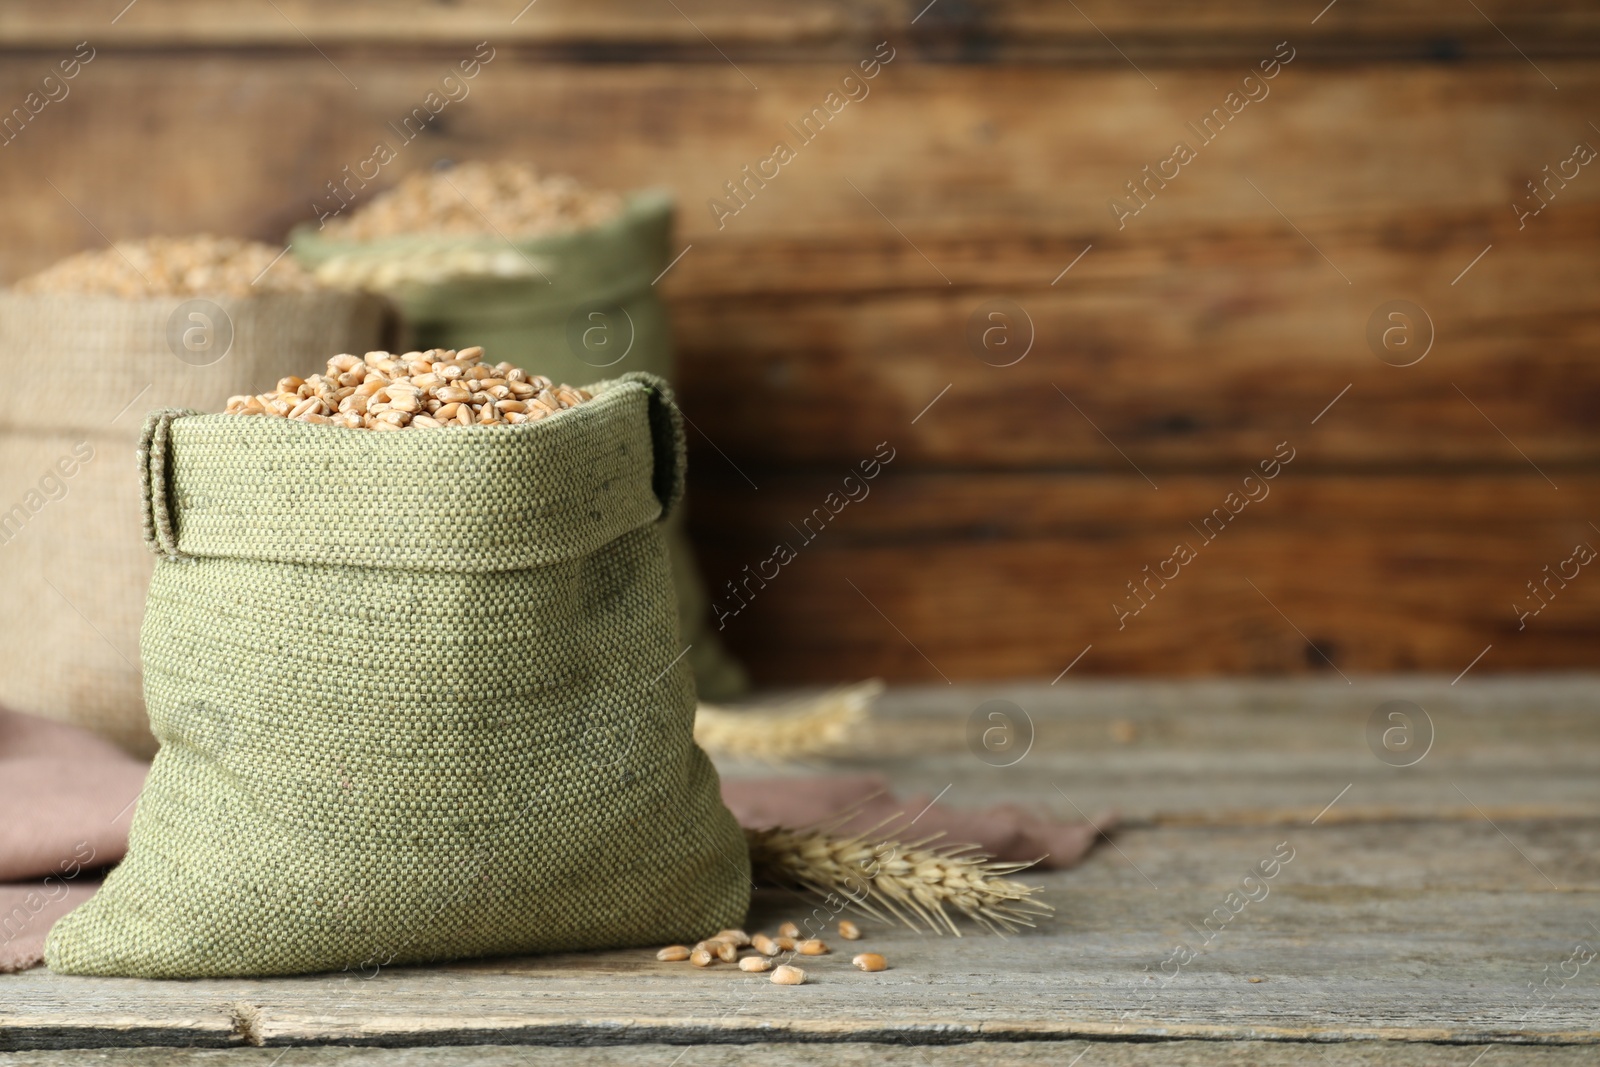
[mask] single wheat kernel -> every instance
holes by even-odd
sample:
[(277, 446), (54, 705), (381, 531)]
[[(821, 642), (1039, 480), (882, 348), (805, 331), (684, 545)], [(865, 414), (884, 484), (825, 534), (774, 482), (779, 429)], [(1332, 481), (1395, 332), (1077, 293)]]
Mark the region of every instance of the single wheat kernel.
[(887, 969), (887, 962), (882, 955), (875, 953), (862, 953), (855, 956), (852, 961), (853, 965), (863, 971), (870, 972), (875, 972)]
[(709, 966), (716, 961), (716, 957), (705, 947), (697, 947), (690, 952), (688, 959), (693, 966), (704, 968)]
[(801, 955), (816, 956), (826, 954), (830, 951), (828, 947), (822, 940), (812, 938), (796, 942), (796, 949)]
[(753, 940), (745, 931), (738, 929), (725, 929), (720, 931), (715, 935), (715, 939), (726, 941), (731, 943), (738, 948), (750, 946)]
[(801, 935), (798, 927), (793, 921), (789, 922), (784, 922), (778, 929), (779, 937), (797, 938)]
[(656, 955), (658, 961), (676, 962), (688, 959), (691, 951), (685, 946), (679, 945), (674, 945), (660, 949)]
[(751, 946), (765, 956), (774, 956), (779, 954), (781, 950), (775, 941), (763, 933), (757, 933), (751, 937)]
[(738, 947), (731, 942), (719, 939), (715, 939), (707, 943), (707, 948), (711, 949), (722, 962), (733, 963), (738, 959)]
[(849, 920), (841, 920), (837, 925), (837, 929), (840, 936), (847, 940), (856, 940), (860, 938), (861, 934), (857, 925), (853, 922)]
[(756, 973), (768, 971), (773, 967), (772, 961), (762, 956), (752, 956), (741, 959), (738, 964), (739, 968), (743, 971)]
[(806, 973), (803, 969), (787, 965), (780, 965), (771, 972), (771, 982), (782, 985), (796, 985), (803, 984), (806, 980)]

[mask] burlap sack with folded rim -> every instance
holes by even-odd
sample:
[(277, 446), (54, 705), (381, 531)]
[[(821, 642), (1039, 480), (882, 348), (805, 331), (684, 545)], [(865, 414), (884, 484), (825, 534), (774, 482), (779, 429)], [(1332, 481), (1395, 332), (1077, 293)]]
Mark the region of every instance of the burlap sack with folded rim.
[(290, 974), (478, 956), (662, 943), (703, 937), (741, 920), (748, 903), (749, 861), (741, 832), (720, 798), (716, 771), (693, 741), (694, 689), (680, 642), (663, 526), (682, 493), (683, 442), (680, 418), (660, 378), (632, 375), (595, 387), (596, 399), (535, 424), (385, 434), (273, 419), (159, 414), (149, 421), (143, 463), (150, 507), (147, 535), (162, 555), (151, 585), (142, 642), (150, 719), (162, 743), (133, 821), (129, 853), (97, 896), (56, 925), (45, 949), (48, 965), (66, 973), (168, 977)]
[[(334, 239), (306, 223), (289, 236), (294, 253), (308, 269), (335, 269), (352, 279), (365, 277), (374, 266), (387, 271), (406, 261), (417, 262), (424, 276), (469, 254), (504, 260), (524, 273), (521, 277), (456, 276), (402, 284), (382, 290), (402, 308), (412, 346), (457, 348), (482, 344), (490, 360), (505, 360), (558, 381), (582, 382), (604, 373), (646, 372), (674, 379), (671, 331), (666, 311), (653, 285), (676, 251), (670, 244), (674, 205), (671, 192), (655, 188), (628, 195), (622, 214), (607, 223), (579, 231), (511, 242), (501, 236), (448, 236), (413, 234), (363, 242)], [(681, 512), (667, 530), (682, 623), (700, 696), (709, 701), (728, 700), (749, 688), (743, 669), (728, 653), (709, 624), (709, 598), (687, 539)], [(598, 320), (584, 316), (602, 308)]]
[(0, 573), (10, 603), (0, 615), (0, 705), (89, 728), (142, 757), (155, 751), (143, 706), (138, 665), (138, 632), (153, 561), (139, 541), (139, 488), (134, 463), (143, 413), (153, 406), (220, 410), (229, 395), (261, 391), (286, 374), (303, 373), (337, 350), (362, 352), (379, 346), (392, 311), (376, 297), (334, 291), (209, 298), (232, 319), (232, 345), (220, 360), (202, 367), (178, 358), (168, 343), (168, 319), (186, 297), (126, 299), (118, 296), (0, 292), (0, 346), (15, 376), (14, 399), (0, 409)]

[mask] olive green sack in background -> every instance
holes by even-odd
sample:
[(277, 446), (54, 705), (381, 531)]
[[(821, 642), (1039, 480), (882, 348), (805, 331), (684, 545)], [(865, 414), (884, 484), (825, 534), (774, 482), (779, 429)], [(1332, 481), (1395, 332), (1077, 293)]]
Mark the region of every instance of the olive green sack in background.
[[(491, 361), (507, 361), (555, 380), (573, 383), (636, 371), (674, 378), (671, 333), (666, 311), (652, 284), (670, 262), (673, 198), (665, 189), (631, 193), (622, 214), (611, 222), (577, 232), (514, 242), (498, 237), (407, 235), (366, 242), (333, 240), (308, 223), (289, 235), (294, 253), (306, 267), (362, 278), (373, 265), (391, 268), (400, 263), (427, 263), (467, 253), (499, 258), (523, 276), (494, 278), (481, 275), (379, 286), (402, 310), (413, 348), (483, 346)], [(700, 697), (711, 702), (729, 699), (748, 689), (748, 679), (709, 626), (709, 599), (685, 535), (681, 510), (667, 529), (682, 624)]]
[(381, 346), (393, 310), (372, 296), (334, 291), (235, 296), (146, 298), (0, 291), (0, 350), (23, 382), (40, 383), (37, 402), (7, 403), (0, 415), (0, 579), (7, 593), (6, 611), (0, 613), (0, 705), (88, 728), (145, 758), (156, 750), (143, 705), (139, 668), (139, 629), (154, 560), (140, 542), (139, 488), (134, 465), (143, 414), (154, 406), (220, 410), (229, 395), (262, 391), (287, 374), (303, 374), (335, 352)]
[(471, 957), (691, 941), (743, 920), (750, 870), (742, 833), (721, 801), (717, 774), (691, 737), (696, 696), (680, 642), (663, 526), (682, 492), (682, 422), (661, 380), (632, 374), (597, 387), (596, 399), (537, 423), (389, 434), (271, 419), (158, 412), (146, 426), (147, 535), (160, 552), (142, 636), (147, 704), (161, 746), (132, 823), (130, 852), (97, 895), (55, 926), (45, 949), (48, 966), (66, 973), (166, 977), (293, 974)]

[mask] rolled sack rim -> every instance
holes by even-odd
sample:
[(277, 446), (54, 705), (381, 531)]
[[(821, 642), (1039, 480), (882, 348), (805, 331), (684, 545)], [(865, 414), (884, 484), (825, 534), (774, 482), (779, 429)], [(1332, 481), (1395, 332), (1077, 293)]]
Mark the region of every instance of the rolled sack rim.
[(378, 432), (282, 418), (161, 410), (147, 416), (139, 456), (147, 546), (166, 561), (225, 558), (385, 569), (484, 572), (516, 570), (578, 558), (638, 528), (667, 520), (682, 496), (684, 455), (683, 422), (669, 387), (658, 376), (636, 373), (588, 386), (595, 398), (534, 423)]

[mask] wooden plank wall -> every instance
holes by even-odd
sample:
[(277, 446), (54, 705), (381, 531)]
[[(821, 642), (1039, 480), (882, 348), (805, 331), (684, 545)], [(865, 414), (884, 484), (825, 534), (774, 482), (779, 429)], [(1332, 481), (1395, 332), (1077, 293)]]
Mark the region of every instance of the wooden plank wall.
[[(714, 586), (767, 569), (736, 601), (723, 592), (727, 640), (768, 683), (882, 675), (905, 681), (1090, 673), (1478, 671), (1596, 666), (1600, 579), (1570, 559), (1580, 541), (1600, 545), (1600, 312), (1600, 169), (1578, 159), (1600, 142), (1600, 9), (1577, 1), (1186, 3), (1170, 0), (819, 2), (464, 0), (417, 5), (240, 0), (67, 0), (0, 7), (0, 108), (10, 110), (85, 39), (96, 58), (0, 152), (0, 278), (9, 279), (106, 238), (209, 229), (273, 240), (313, 214), (312, 202), (484, 40), (495, 58), (377, 183), (446, 159), (521, 158), (613, 188), (664, 184), (680, 194), (683, 257), (661, 283), (676, 316), (685, 409), (693, 421), (693, 529)], [(834, 517), (827, 496), (884, 442), (895, 458)], [(770, 157), (781, 140), (794, 156), (735, 202), (723, 186)], [(1421, 308), (1425, 319), (1381, 320), (1377, 351), (1367, 336), (1376, 311), (1399, 299)], [(808, 142), (788, 128), (817, 107), (828, 121)], [(869, 82), (842, 81), (873, 55), (893, 56)], [(765, 564), (780, 540), (796, 549), (792, 562)], [(1244, 480), (1278, 456), (1272, 481)], [(1191, 127), (1216, 111), (1209, 142)]]

